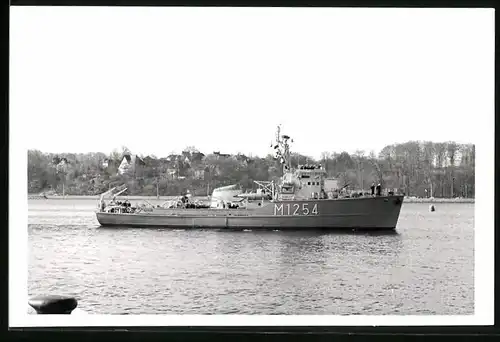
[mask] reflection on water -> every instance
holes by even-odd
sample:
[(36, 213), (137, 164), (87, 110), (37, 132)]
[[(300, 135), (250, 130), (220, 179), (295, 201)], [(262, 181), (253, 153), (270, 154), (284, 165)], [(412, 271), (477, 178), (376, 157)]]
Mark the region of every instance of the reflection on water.
[(94, 201), (78, 201), (39, 202), (29, 208), (29, 243), (30, 247), (29, 294), (60, 293), (79, 296), (81, 308), (92, 313), (125, 313), (212, 314), (216, 313), (269, 314), (473, 314), (473, 204), (440, 205), (435, 213), (429, 213), (426, 204), (404, 204), (397, 231), (370, 232), (286, 231), (238, 231), (99, 228), (94, 216)]

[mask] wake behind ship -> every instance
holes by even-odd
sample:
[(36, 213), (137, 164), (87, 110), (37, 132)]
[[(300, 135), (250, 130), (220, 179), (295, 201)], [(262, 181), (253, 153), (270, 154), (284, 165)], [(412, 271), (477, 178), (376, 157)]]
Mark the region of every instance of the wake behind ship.
[(114, 201), (107, 205), (104, 201), (104, 196), (111, 192), (103, 194), (100, 199), (97, 219), (101, 226), (129, 227), (198, 228), (306, 230), (313, 229), (368, 229), (372, 230), (395, 229), (397, 224), (404, 197), (400, 195), (383, 196), (379, 194), (352, 198), (329, 198), (325, 191), (324, 184), (327, 172), (320, 166), (300, 166), (296, 169), (292, 169), (288, 136), (280, 134), (280, 127), (278, 127), (275, 146), (276, 156), (282, 164), (283, 174), (278, 182), (256, 182), (260, 188), (256, 193), (241, 193), (232, 186), (215, 189), (212, 195), (210, 207), (190, 203), (186, 197), (159, 207), (141, 207), (133, 208), (129, 205), (118, 204)]

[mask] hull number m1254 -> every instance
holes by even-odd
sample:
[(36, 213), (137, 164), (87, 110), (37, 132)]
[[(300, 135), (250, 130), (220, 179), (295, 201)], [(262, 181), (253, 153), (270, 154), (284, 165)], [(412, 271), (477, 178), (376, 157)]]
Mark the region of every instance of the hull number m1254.
[(304, 203), (300, 204), (295, 202), (294, 204), (290, 203), (285, 204), (281, 203), (282, 204), (274, 204), (274, 216), (301, 216), (318, 215), (317, 203), (310, 207), (310, 203)]

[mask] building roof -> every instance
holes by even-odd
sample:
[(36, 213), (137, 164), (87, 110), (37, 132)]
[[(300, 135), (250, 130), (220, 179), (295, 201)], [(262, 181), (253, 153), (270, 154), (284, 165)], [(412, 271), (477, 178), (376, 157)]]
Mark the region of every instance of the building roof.
[(132, 155), (126, 154), (122, 157), (126, 159), (128, 164), (132, 164), (137, 163), (144, 165), (145, 163), (143, 159), (136, 155)]

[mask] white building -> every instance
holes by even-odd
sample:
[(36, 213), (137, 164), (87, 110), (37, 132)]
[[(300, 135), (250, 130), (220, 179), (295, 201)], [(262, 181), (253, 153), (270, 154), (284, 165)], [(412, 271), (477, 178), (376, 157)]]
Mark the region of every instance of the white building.
[(118, 174), (123, 174), (129, 172), (134, 172), (137, 166), (140, 165), (144, 165), (144, 161), (139, 157), (135, 155), (124, 155), (122, 160), (118, 169)]

